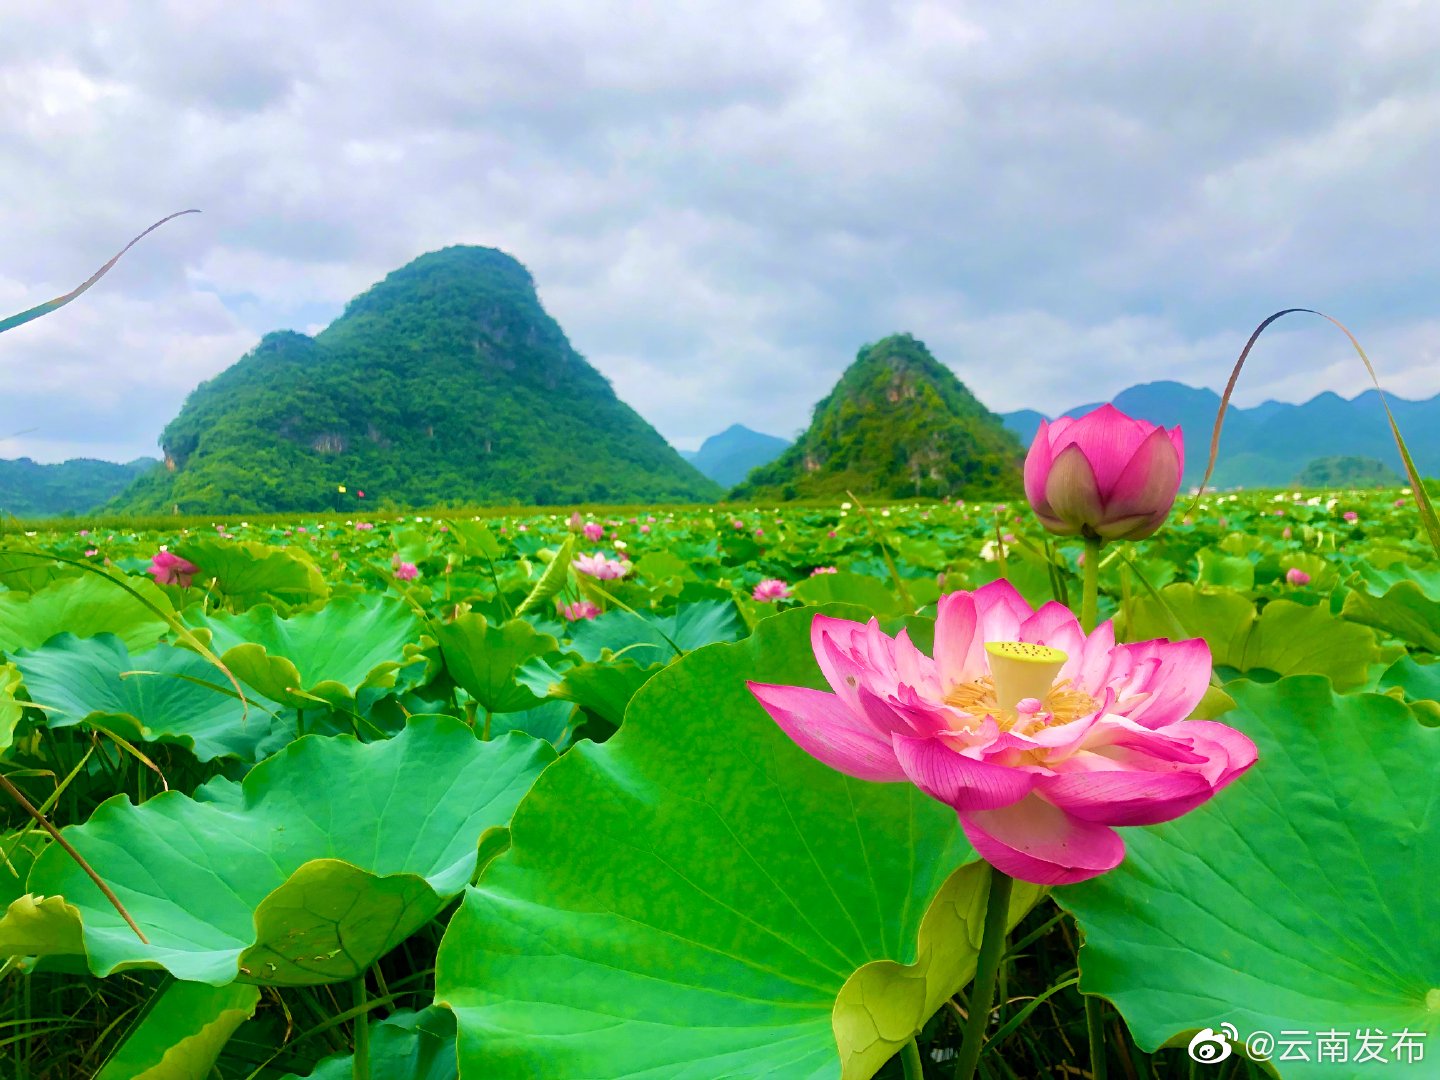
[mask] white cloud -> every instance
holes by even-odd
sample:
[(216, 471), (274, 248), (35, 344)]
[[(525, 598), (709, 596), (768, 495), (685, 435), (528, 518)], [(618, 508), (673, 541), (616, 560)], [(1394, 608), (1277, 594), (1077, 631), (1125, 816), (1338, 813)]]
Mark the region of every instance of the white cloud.
[[(547, 308), (626, 400), (676, 442), (689, 445), (736, 420), (789, 436), (864, 343), (902, 329), (921, 337), (993, 408), (1062, 408), (1157, 377), (1220, 386), (1253, 324), (1274, 309), (1297, 304), (1330, 310), (1360, 332), (1390, 388), (1410, 397), (1436, 393), (1440, 326), (1432, 316), (1440, 253), (1428, 240), (1440, 227), (1440, 8), (1399, 2), (1170, 5), (820, 2), (682, 3), (630, 11), (574, 0), (499, 5), (278, 2), (241, 10), (217, 0), (127, 6), (11, 4), (0, 49), (0, 305), (9, 312), (73, 286), (138, 229), (176, 208), (204, 209), (150, 237), (82, 301), (0, 340), (0, 434), (39, 427), (0, 444), (2, 454), (146, 453), (191, 386), (240, 356), (265, 330), (321, 326), (354, 294), (421, 252), (460, 241), (504, 247), (532, 269)], [(1242, 401), (1364, 390), (1364, 376), (1332, 329), (1294, 327), (1265, 340), (1239, 390)]]

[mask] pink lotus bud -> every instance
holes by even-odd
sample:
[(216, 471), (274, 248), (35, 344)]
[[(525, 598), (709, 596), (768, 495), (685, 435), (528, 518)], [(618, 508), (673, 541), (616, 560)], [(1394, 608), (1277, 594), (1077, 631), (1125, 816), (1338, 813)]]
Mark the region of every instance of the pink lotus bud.
[(578, 511), (574, 511), (567, 521), (568, 528), (572, 531), (577, 531), (581, 529), (584, 524), (584, 520)]
[(1178, 493), (1183, 467), (1183, 440), (1179, 426), (1170, 430), (1130, 417), (1107, 404), (1077, 420), (1065, 416), (1052, 423), (1042, 421), (1025, 461), (1026, 497), (1045, 528), (1059, 535), (1082, 534), (1106, 539), (1142, 539), (1153, 534), (1167, 518)]
[(583, 533), (586, 539), (590, 541), (599, 541), (604, 535), (604, 530), (603, 526), (595, 522), (590, 522), (583, 525)]
[(1296, 586), (1302, 586), (1309, 585), (1311, 581), (1310, 575), (1306, 572), (1294, 567), (1290, 567), (1286, 572), (1286, 580), (1288, 584)]
[(651, 526), (648, 524), (642, 524), (639, 531), (643, 534), (649, 534), (651, 531)]
[(1282, 531), (1282, 538), (1287, 541), (1292, 539), (1293, 533), (1291, 527), (1287, 525)]

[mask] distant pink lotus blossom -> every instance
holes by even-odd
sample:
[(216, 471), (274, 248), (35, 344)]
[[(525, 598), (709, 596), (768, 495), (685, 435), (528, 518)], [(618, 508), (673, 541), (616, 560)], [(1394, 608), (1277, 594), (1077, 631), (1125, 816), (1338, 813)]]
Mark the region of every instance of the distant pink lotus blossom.
[(559, 614), (568, 621), (590, 620), (596, 618), (600, 613), (600, 609), (592, 602), (583, 600), (567, 604), (557, 601), (557, 609)]
[(1311, 576), (1306, 572), (1296, 567), (1292, 567), (1287, 570), (1285, 575), (1287, 583), (1294, 586), (1305, 586), (1311, 584)]
[(1293, 536), (1293, 532), (1291, 527), (1287, 525), (1282, 531), (1282, 539), (1289, 541)]
[(374, 526), (372, 523), (366, 522), (357, 522), (355, 528), (360, 531), (368, 531), (373, 530)]
[(1358, 511), (1345, 511), (1342, 516), (1344, 521), (1348, 523), (1356, 523), (1359, 519)]
[[(79, 530), (78, 535), (82, 537), (87, 537), (90, 535), (90, 531), (87, 529)], [(1404, 502), (1401, 500), (1397, 502)]]
[(1003, 578), (972, 592), (954, 592), (939, 598), (933, 659), (914, 647), (905, 631), (892, 639), (873, 618), (867, 625), (818, 615), (812, 621), (812, 647), (832, 694), (799, 686), (748, 684), (764, 709), (801, 749), (830, 767), (864, 781), (908, 782), (955, 810), (970, 844), (997, 869), (1019, 879), (1050, 886), (1081, 881), (1115, 868), (1125, 856), (1124, 842), (1113, 828), (1171, 821), (1205, 802), (1256, 762), (1256, 747), (1245, 735), (1216, 721), (1186, 720), (1207, 690), (1212, 669), (1209, 648), (1203, 640), (1138, 642), (1116, 646), (1110, 621), (1086, 636), (1072, 612), (1052, 601), (1035, 611)]
[(742, 531), (744, 528), (744, 523), (738, 519), (732, 521), (733, 528), (737, 531)]
[(99, 550), (95, 548), (87, 548), (84, 553), (85, 557), (93, 557), (99, 554)]
[(577, 531), (581, 529), (584, 524), (584, 520), (578, 511), (574, 511), (567, 520), (567, 527), (572, 531)]
[(838, 568), (834, 566), (817, 566), (811, 572), (810, 577), (825, 574), (834, 574), (838, 572)]
[(652, 530), (650, 524), (641, 524), (639, 530), (641, 534), (650, 534)]
[(1406, 500), (1403, 498), (1398, 498), (1393, 502), (1393, 507), (1397, 509), (1402, 508), (1406, 505)]
[(416, 564), (402, 561), (395, 566), (394, 573), (394, 577), (400, 581), (414, 581), (419, 575), (419, 570)]
[(199, 573), (200, 568), (191, 562), (167, 551), (159, 551), (154, 555), (146, 572), (151, 575), (158, 584), (177, 584), (183, 588), (188, 588), (195, 574)]
[(295, 532), (299, 534), (305, 534), (309, 531), (303, 526), (296, 526)]
[(589, 522), (584, 524), (583, 529), (583, 534), (588, 541), (597, 541), (603, 538), (605, 530), (601, 524), (594, 522)]
[(828, 538), (834, 538), (838, 535), (835, 530), (828, 530)]
[(751, 594), (754, 600), (762, 602), (773, 602), (789, 598), (791, 594), (789, 585), (781, 579), (765, 579), (758, 583)]
[(757, 527), (754, 531), (755, 536), (764, 536), (764, 531), (762, 527)]
[(613, 560), (598, 552), (593, 554), (577, 556), (573, 561), (572, 565), (576, 571), (601, 580), (613, 580), (623, 578), (630, 570), (631, 562), (623, 560)]
[(1063, 416), (1052, 422), (1042, 421), (1027, 454), (1024, 469), (1024, 488), (1032, 509), (1046, 529), (1059, 535), (1081, 534), (1106, 540), (1148, 538), (1163, 524), (1176, 500), (1183, 470), (1184, 452), (1181, 428), (1167, 429), (1130, 417), (1108, 403), (1078, 419)]

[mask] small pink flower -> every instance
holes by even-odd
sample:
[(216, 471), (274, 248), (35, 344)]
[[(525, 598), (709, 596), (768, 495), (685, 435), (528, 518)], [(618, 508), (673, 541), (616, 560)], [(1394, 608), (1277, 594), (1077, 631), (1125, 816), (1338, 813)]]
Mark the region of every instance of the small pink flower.
[(834, 538), (838, 535), (835, 530), (828, 530), (828, 538)]
[(608, 559), (603, 553), (577, 556), (573, 561), (572, 565), (576, 571), (601, 580), (614, 580), (622, 578), (629, 572), (631, 565), (628, 561)]
[[(82, 537), (87, 537), (90, 535), (90, 531), (87, 529), (79, 530), (78, 535)], [(1403, 500), (1397, 500), (1397, 505), (1403, 504)]]
[(838, 572), (838, 568), (834, 566), (820, 566), (812, 569), (810, 576), (812, 577), (824, 574), (834, 574)]
[(599, 608), (592, 602), (583, 600), (567, 604), (562, 603), (557, 600), (557, 609), (559, 614), (569, 622), (594, 619), (600, 614)]
[(1229, 523), (1227, 517), (1222, 516), (1217, 519), (1217, 526), (1222, 529), (1227, 528)]
[(789, 598), (791, 594), (789, 585), (780, 579), (765, 579), (757, 584), (752, 593), (753, 600), (764, 602), (772, 602)]
[(574, 511), (567, 520), (567, 527), (572, 531), (577, 531), (581, 529), (584, 524), (584, 520), (578, 511)]
[(744, 523), (738, 519), (731, 522), (733, 527), (737, 531), (742, 531), (744, 528)]
[(395, 567), (394, 576), (398, 581), (414, 581), (419, 575), (419, 571), (416, 564), (408, 562), (401, 562)]
[(1403, 508), (1406, 504), (1406, 500), (1403, 498), (1398, 498), (1393, 502), (1393, 507), (1398, 509)]
[(1292, 567), (1287, 570), (1285, 575), (1287, 583), (1294, 586), (1305, 586), (1311, 584), (1311, 576), (1306, 572), (1296, 567)]
[(603, 538), (604, 534), (604, 528), (601, 524), (594, 522), (584, 523), (583, 530), (583, 534), (588, 541), (597, 541)]
[(1348, 523), (1354, 523), (1358, 521), (1359, 517), (1358, 513), (1352, 510), (1344, 512), (1342, 516), (1344, 521)]
[(764, 531), (762, 527), (758, 527), (754, 530), (754, 534), (758, 537), (764, 535)]
[(295, 532), (299, 534), (305, 534), (309, 531), (305, 528), (307, 527), (300, 526), (296, 526)]
[(1282, 539), (1287, 540), (1291, 540), (1293, 536), (1293, 532), (1291, 527), (1287, 525), (1282, 531)]
[(95, 548), (87, 548), (84, 553), (85, 557), (93, 557), (99, 554), (99, 550)]
[(368, 531), (373, 530), (374, 526), (372, 523), (366, 522), (358, 522), (355, 526), (356, 529), (360, 531)]
[(904, 631), (892, 639), (873, 618), (867, 625), (818, 615), (812, 622), (812, 650), (832, 693), (797, 686), (748, 684), (759, 703), (801, 749), (833, 769), (869, 782), (908, 782), (956, 811), (966, 836), (981, 856), (1007, 875), (1044, 885), (1073, 884), (1113, 869), (1125, 856), (1124, 842), (1114, 827), (1156, 824), (1175, 819), (1205, 802), (1256, 762), (1256, 747), (1244, 734), (1217, 722), (1187, 719), (1206, 691), (1212, 671), (1209, 647), (1202, 639), (1117, 644), (1109, 621), (1087, 636), (1072, 613), (1053, 601), (1035, 610), (1003, 578), (973, 592), (955, 592), (939, 598), (933, 659), (915, 648)]
[(517, 526), (517, 531), (522, 532), (528, 532), (528, 525), (522, 523)]
[(194, 575), (199, 572), (199, 567), (187, 560), (166, 551), (159, 551), (152, 558), (151, 563), (146, 572), (151, 575), (158, 584), (177, 584), (184, 589), (189, 587)]
[(650, 534), (652, 530), (650, 524), (642, 524), (638, 530), (643, 534)]

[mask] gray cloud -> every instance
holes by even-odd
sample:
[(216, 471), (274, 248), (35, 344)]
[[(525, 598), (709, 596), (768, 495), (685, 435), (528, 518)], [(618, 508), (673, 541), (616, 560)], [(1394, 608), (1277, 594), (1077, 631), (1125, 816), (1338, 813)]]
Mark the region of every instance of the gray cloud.
[[(124, 12), (100, 0), (60, 10), (37, 1), (12, 5), (0, 43), (0, 305), (10, 311), (69, 288), (138, 228), (176, 208), (205, 209), (150, 238), (79, 304), (0, 339), (0, 437), (0, 455), (142, 454), (194, 384), (235, 361), (266, 329), (320, 325), (357, 292), (421, 252), (459, 241), (504, 247), (532, 268), (547, 307), (622, 396), (681, 446), (738, 421), (792, 435), (863, 343), (900, 329), (916, 333), (992, 407), (1058, 409), (1158, 376), (1218, 386), (1252, 326), (1273, 309), (1298, 303), (1334, 311), (1367, 341), (1390, 388), (1413, 397), (1439, 392), (1440, 321), (1433, 308), (1440, 252), (1430, 240), (1440, 223), (1440, 9), (1405, 3), (1146, 4), (705, 2), (646, 9), (576, 0), (489, 7), (433, 3), (133, 4)], [(1297, 324), (1263, 343), (1241, 388), (1241, 401), (1364, 389), (1363, 373), (1332, 329)]]

